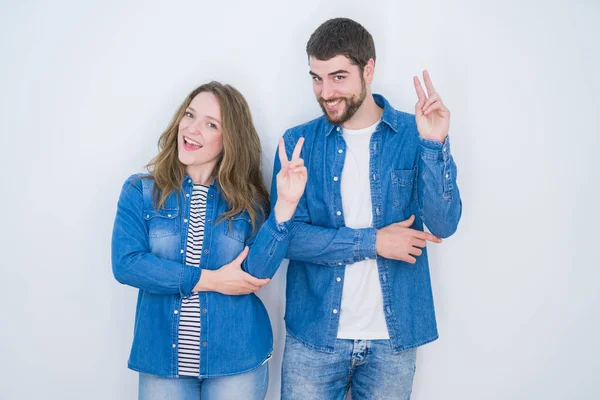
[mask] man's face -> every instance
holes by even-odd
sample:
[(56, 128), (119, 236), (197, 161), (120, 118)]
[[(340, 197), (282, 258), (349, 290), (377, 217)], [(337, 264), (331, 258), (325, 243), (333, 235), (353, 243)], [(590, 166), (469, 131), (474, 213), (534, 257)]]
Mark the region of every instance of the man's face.
[(366, 83), (363, 74), (358, 66), (352, 63), (350, 59), (343, 55), (339, 55), (328, 60), (320, 60), (310, 56), (310, 74), (313, 79), (313, 90), (318, 101), (327, 119), (333, 124), (343, 124), (352, 118), (362, 104), (367, 94)]

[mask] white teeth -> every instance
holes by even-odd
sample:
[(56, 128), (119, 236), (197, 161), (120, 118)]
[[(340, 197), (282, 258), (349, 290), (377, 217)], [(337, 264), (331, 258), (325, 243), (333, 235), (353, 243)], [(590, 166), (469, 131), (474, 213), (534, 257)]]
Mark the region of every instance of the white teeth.
[(198, 146), (201, 146), (200, 143), (197, 142), (192, 140), (187, 137), (184, 136), (184, 140), (186, 143)]
[(341, 101), (341, 99), (339, 99), (339, 100), (331, 102), (326, 102), (327, 106), (329, 107), (333, 107), (340, 103)]

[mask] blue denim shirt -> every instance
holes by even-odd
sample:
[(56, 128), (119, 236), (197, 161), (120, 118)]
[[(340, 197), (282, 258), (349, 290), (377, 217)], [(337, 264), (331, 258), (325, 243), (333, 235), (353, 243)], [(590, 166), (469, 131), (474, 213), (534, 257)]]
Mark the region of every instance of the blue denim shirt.
[[(383, 115), (370, 141), (370, 187), (357, 187), (356, 190), (370, 190), (372, 202), (373, 228), (353, 229), (345, 227), (340, 186), (346, 151), (341, 127), (330, 124), (324, 116), (286, 131), (284, 137), (288, 157), (301, 136), (305, 138), (302, 154), (308, 173), (307, 187), (296, 211), (290, 231), (287, 256), (290, 260), (287, 277), (285, 322), (288, 332), (307, 345), (326, 352), (334, 352), (340, 313), (345, 266), (369, 258), (376, 258), (383, 297), (384, 313), (392, 347), (397, 352), (433, 341), (438, 338), (426, 248), (415, 264), (384, 258), (376, 254), (376, 230), (416, 215), (413, 229), (423, 230), (424, 223), (434, 235), (445, 238), (455, 233), (461, 215), (462, 205), (456, 181), (456, 166), (451, 155), (449, 139), (442, 143), (419, 138), (414, 115), (395, 110), (381, 95), (374, 95), (374, 100), (383, 110)], [(275, 203), (277, 196), (275, 180), (272, 182), (271, 201)], [(280, 163), (276, 155), (273, 177), (280, 171)]]
[[(199, 267), (184, 264), (193, 182), (187, 175), (182, 184), (182, 191), (169, 195), (163, 208), (156, 210), (152, 203), (153, 180), (134, 175), (125, 182), (119, 199), (112, 240), (112, 265), (115, 278), (121, 283), (139, 288), (132, 346), (128, 366), (134, 370), (166, 377), (177, 377), (178, 365), (177, 338), (182, 297), (190, 296), (204, 269), (215, 270), (235, 259), (248, 244), (250, 251), (242, 266), (244, 270), (257, 277), (273, 277), (287, 250), (289, 241), (288, 228), (292, 221), (278, 225), (272, 212), (254, 237), (248, 213), (242, 213), (229, 220), (221, 221), (220, 216), (229, 209), (218, 184), (213, 182), (208, 191), (207, 198), (203, 248)], [(272, 352), (272, 332), (268, 314), (260, 299), (255, 294), (232, 296), (211, 292), (199, 292), (201, 323), (200, 378), (231, 375), (251, 370), (262, 364)]]

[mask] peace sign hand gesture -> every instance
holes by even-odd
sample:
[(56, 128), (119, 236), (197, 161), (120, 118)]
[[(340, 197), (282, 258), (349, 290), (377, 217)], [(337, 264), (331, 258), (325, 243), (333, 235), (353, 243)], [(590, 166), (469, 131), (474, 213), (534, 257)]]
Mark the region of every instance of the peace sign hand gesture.
[(414, 85), (417, 93), (418, 99), (415, 108), (415, 113), (418, 131), (421, 137), (425, 139), (438, 141), (443, 143), (448, 135), (450, 119), (450, 112), (443, 103), (441, 97), (435, 91), (429, 74), (426, 69), (423, 73), (423, 77), (427, 93), (426, 95), (417, 76), (413, 78)]
[(304, 142), (304, 138), (300, 138), (294, 149), (291, 160), (288, 160), (285, 148), (283, 137), (279, 142), (279, 152), (278, 152), (281, 168), (276, 177), (278, 198), (274, 210), (278, 224), (284, 222), (292, 218), (298, 203), (304, 191), (307, 180), (307, 170), (304, 165), (304, 161), (300, 156), (301, 150)]

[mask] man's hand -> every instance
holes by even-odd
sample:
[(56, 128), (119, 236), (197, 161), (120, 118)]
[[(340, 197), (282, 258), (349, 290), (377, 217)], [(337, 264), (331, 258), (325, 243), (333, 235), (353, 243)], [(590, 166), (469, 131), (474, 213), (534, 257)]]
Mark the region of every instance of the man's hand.
[(389, 259), (400, 260), (412, 264), (416, 263), (416, 258), (412, 256), (421, 256), (422, 250), (426, 245), (426, 241), (440, 243), (443, 241), (432, 234), (410, 228), (414, 222), (415, 216), (413, 215), (405, 221), (394, 223), (378, 230), (376, 234), (376, 251), (378, 255)]
[(435, 91), (431, 79), (427, 70), (423, 71), (423, 77), (427, 92), (427, 96), (424, 92), (418, 77), (416, 75), (413, 79), (418, 98), (415, 108), (415, 116), (418, 130), (421, 137), (428, 140), (432, 140), (444, 143), (449, 131), (450, 112), (443, 103), (441, 97)]
[(212, 291), (227, 295), (242, 295), (256, 292), (265, 285), (270, 282), (270, 279), (258, 279), (247, 273), (241, 269), (241, 264), (247, 256), (249, 252), (247, 245), (237, 258), (215, 271), (211, 270), (203, 270), (199, 281), (193, 291), (195, 292)]

